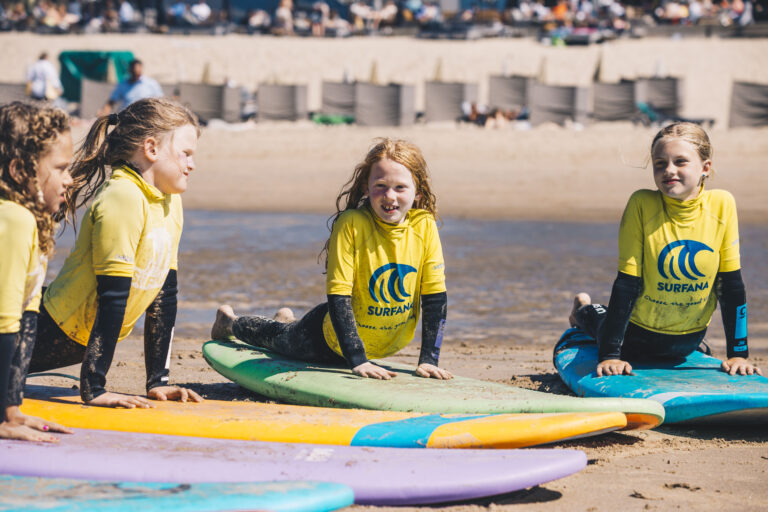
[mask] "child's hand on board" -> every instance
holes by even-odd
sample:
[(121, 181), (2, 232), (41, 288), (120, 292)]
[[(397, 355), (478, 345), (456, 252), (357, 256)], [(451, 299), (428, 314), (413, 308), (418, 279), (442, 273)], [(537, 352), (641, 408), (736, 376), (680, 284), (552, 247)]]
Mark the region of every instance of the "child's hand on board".
[(205, 400), (198, 394), (190, 389), (177, 386), (158, 386), (149, 390), (148, 397), (152, 399), (161, 401), (172, 400), (177, 400), (182, 402), (186, 402), (189, 400), (196, 402), (202, 402)]
[(353, 368), (353, 372), (358, 375), (364, 377), (386, 380), (390, 380), (398, 375), (394, 372), (390, 371), (369, 362), (366, 362)]
[(453, 375), (448, 371), (431, 364), (425, 363), (421, 363), (417, 368), (415, 372), (417, 376), (428, 378), (433, 378), (443, 380), (448, 380), (453, 378)]
[(29, 416), (21, 413), (19, 407), (13, 406), (6, 409), (6, 418), (8, 422), (15, 424), (24, 426), (42, 432), (56, 432), (68, 434), (73, 434), (74, 431), (57, 423), (33, 416)]
[(622, 360), (612, 359), (610, 360), (604, 360), (597, 365), (596, 372), (598, 377), (604, 376), (619, 375), (625, 374), (630, 375), (632, 371), (632, 366), (627, 362)]
[(756, 366), (746, 359), (739, 357), (733, 357), (723, 362), (721, 366), (722, 371), (729, 373), (731, 375), (754, 375), (752, 374), (762, 375), (762, 371)]
[(5, 421), (0, 423), (0, 439), (11, 439), (15, 440), (39, 442), (58, 443), (59, 439), (56, 437), (49, 434), (40, 432), (25, 425)]
[(153, 406), (146, 398), (139, 396), (119, 394), (118, 393), (106, 392), (97, 397), (92, 400), (86, 402), (87, 405), (93, 405), (111, 407), (118, 407), (133, 408), (137, 407), (144, 408), (152, 408)]

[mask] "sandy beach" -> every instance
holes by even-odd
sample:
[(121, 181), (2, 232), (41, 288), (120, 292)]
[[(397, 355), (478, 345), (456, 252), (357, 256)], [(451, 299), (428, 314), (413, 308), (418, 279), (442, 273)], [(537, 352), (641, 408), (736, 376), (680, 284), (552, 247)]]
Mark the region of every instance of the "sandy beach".
[[(450, 123), (396, 128), (321, 127), (304, 122), (292, 124), (212, 125), (204, 130), (195, 159), (197, 166), (183, 199), (187, 213), (180, 257), (180, 310), (171, 368), (172, 381), (192, 387), (212, 399), (260, 400), (209, 369), (200, 352), (217, 304), (231, 302), (239, 312), (268, 314), (284, 304), (301, 314), (324, 298), (324, 277), (316, 257), (327, 234), (325, 224), (340, 188), (376, 136), (406, 137), (421, 146), (430, 168), (444, 226), (441, 235), (446, 255), (450, 301), (447, 336), (440, 363), (457, 374), (555, 393), (568, 393), (551, 364), (552, 346), (566, 326), (569, 302), (575, 292), (586, 289), (596, 301), (607, 301), (615, 271), (615, 235), (622, 210), (632, 190), (654, 187), (650, 170), (644, 167), (655, 130), (624, 123), (591, 125), (579, 131), (547, 125), (532, 130), (488, 129)], [(418, 83), (433, 76), (440, 59), (444, 80), (479, 80), (503, 70), (536, 75), (543, 72), (550, 83), (589, 83), (598, 61), (605, 80), (653, 73), (658, 66), (686, 78), (686, 113), (717, 118), (712, 136), (716, 174), (711, 186), (729, 190), (736, 197), (742, 229), (742, 260), (750, 308), (750, 350), (756, 362), (768, 370), (768, 207), (765, 200), (768, 129), (726, 130), (731, 80), (742, 79), (768, 83), (768, 42), (764, 40), (639, 40), (578, 49), (549, 48), (532, 41), (431, 42), (406, 39), (303, 40), (230, 36), (221, 38), (100, 36), (48, 37), (1, 35), (0, 67), (7, 81), (22, 80), (24, 64), (43, 50), (129, 48), (145, 60), (148, 72), (162, 81), (198, 80), (206, 61), (215, 80), (232, 79), (254, 88), (260, 81), (307, 82), (315, 106), (321, 79), (340, 79), (346, 65), (360, 79), (366, 78), (375, 59), (380, 80)], [(737, 426), (714, 428), (663, 426), (653, 431), (619, 433), (557, 445), (585, 450), (590, 462), (584, 472), (522, 492), (475, 502), (432, 507), (393, 508), (353, 507), (349, 510), (539, 511), (692, 510), (766, 510), (768, 501), (768, 435), (764, 424), (758, 428)], [(118, 349), (108, 380), (109, 390), (143, 394), (144, 372), (141, 330), (137, 329)], [(707, 337), (716, 354), (722, 356), (726, 345), (717, 311)], [(413, 364), (419, 355), (416, 341), (394, 359)], [(33, 379), (35, 384), (73, 385), (69, 380), (49, 377)], [(63, 241), (50, 270), (54, 273), (69, 250)], [(75, 126), (75, 140), (81, 139), (87, 126)], [(77, 375), (78, 367), (62, 370)]]

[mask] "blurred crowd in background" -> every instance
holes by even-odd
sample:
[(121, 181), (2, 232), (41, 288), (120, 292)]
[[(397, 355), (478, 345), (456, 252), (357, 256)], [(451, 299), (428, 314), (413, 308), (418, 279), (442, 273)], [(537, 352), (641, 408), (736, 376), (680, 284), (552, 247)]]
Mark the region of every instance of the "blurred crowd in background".
[(44, 33), (162, 32), (215, 33), (241, 32), (259, 34), (314, 36), (318, 37), (426, 32), (438, 33), (448, 25), (482, 25), (496, 28), (483, 35), (503, 35), (503, 27), (533, 27), (550, 30), (578, 28), (601, 28), (621, 34), (634, 22), (650, 25), (674, 24), (682, 27), (706, 24), (722, 27), (748, 25), (768, 18), (768, 0), (439, 0), (0, 0), (0, 31), (26, 30)]

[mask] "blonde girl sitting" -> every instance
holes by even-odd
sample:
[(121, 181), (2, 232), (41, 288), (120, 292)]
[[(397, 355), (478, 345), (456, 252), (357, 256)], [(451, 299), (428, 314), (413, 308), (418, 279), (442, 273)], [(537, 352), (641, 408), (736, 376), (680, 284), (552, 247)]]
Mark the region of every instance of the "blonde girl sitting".
[(707, 190), (705, 184), (712, 174), (712, 147), (706, 132), (697, 124), (682, 122), (669, 125), (658, 132), (651, 144), (653, 175), (657, 190), (639, 190), (631, 196), (625, 209), (619, 231), (619, 268), (608, 306), (592, 304), (589, 295), (581, 293), (576, 296), (570, 318), (571, 325), (581, 328), (599, 342), (597, 376), (631, 374), (632, 366), (629, 360), (669, 358), (683, 358), (701, 346), (716, 305), (720, 303), (727, 345), (727, 358), (722, 364), (722, 370), (732, 375), (762, 373), (748, 360), (746, 291), (741, 275), (738, 226), (735, 201), (732, 195), (724, 190)]

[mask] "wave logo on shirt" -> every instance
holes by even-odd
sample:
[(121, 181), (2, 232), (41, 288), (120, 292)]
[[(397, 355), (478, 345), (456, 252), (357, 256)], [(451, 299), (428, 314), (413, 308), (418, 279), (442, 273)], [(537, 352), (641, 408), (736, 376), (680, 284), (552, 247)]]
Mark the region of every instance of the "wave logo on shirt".
[(375, 270), (369, 281), (369, 292), (373, 300), (377, 302), (383, 302), (389, 304), (393, 301), (400, 302), (405, 302), (410, 295), (404, 288), (404, 280), (407, 275), (417, 271), (417, 269), (409, 265), (393, 263), (388, 263)]
[(695, 260), (696, 255), (702, 251), (715, 252), (705, 244), (694, 240), (679, 240), (670, 243), (662, 250), (659, 256), (657, 265), (659, 273), (663, 278), (668, 279), (672, 278), (676, 280), (682, 280), (678, 273), (691, 280), (698, 280), (698, 277), (706, 276), (696, 267)]

